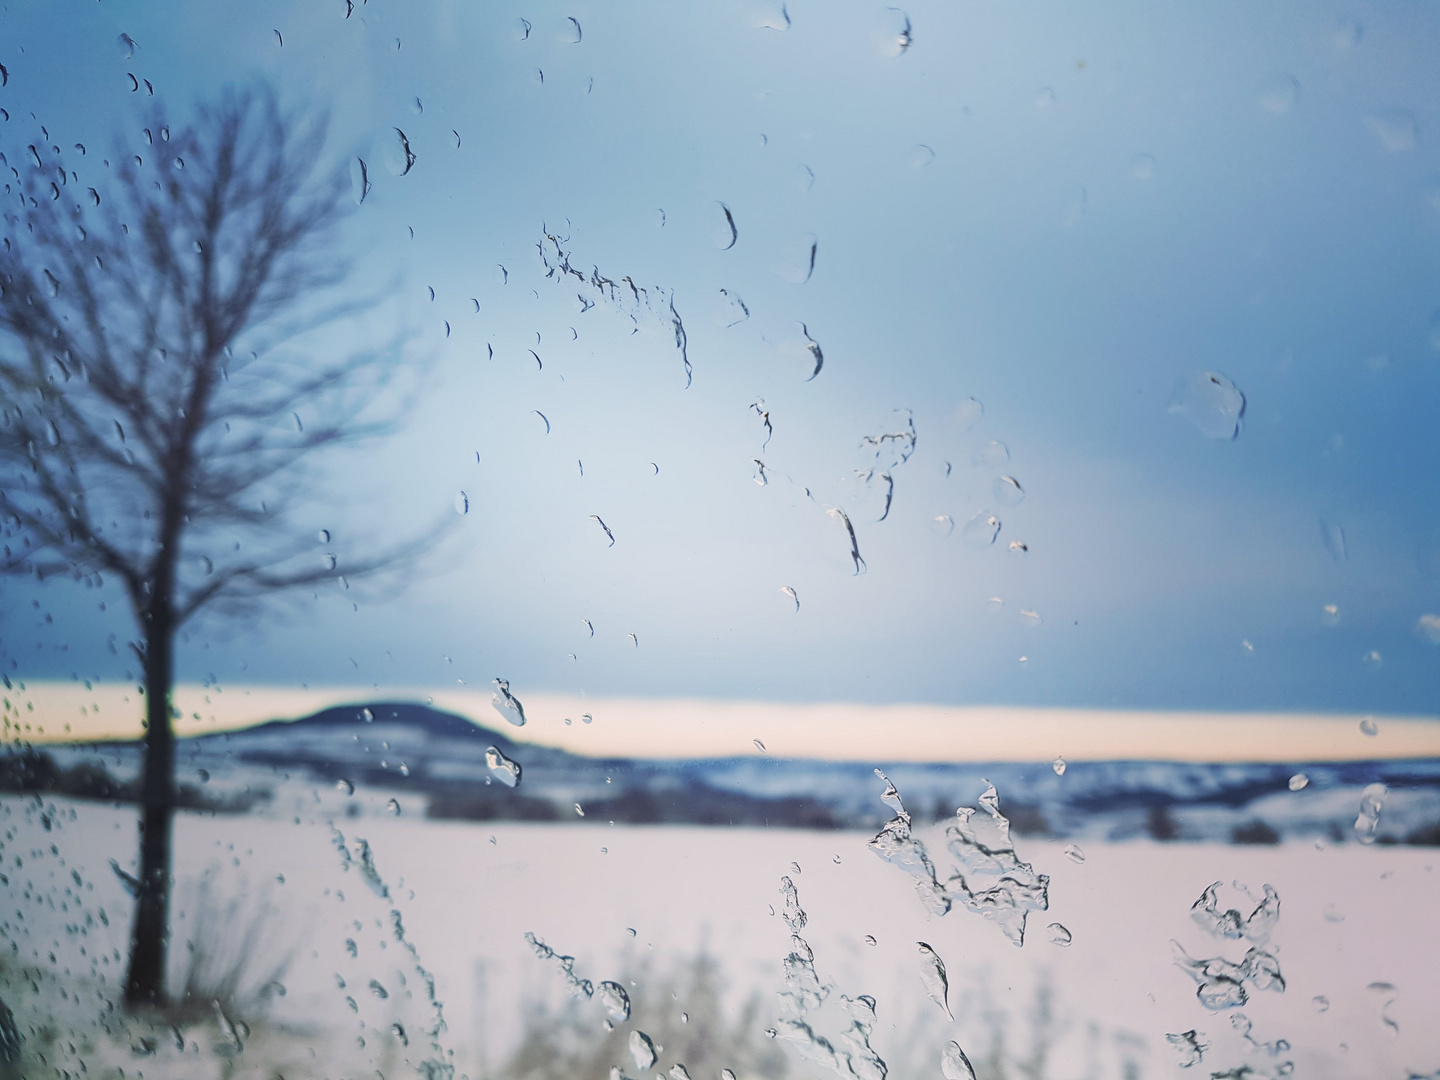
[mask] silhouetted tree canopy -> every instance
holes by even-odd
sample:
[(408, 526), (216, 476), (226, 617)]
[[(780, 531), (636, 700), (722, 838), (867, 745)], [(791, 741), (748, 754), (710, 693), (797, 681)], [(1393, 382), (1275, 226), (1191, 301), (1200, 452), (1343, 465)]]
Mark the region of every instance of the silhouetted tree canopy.
[(340, 294), (349, 266), (335, 255), (347, 181), (324, 163), (324, 119), (283, 114), (268, 90), (228, 91), (173, 128), (159, 110), (145, 121), (141, 145), (114, 148), (109, 158), (53, 144), (42, 127), (28, 144), (4, 147), (6, 209), (0, 275), (0, 572), (46, 579), (61, 576), (122, 582), (135, 616), (146, 692), (146, 762), (140, 791), (142, 843), (127, 1000), (163, 1003), (172, 817), (176, 801), (170, 703), (176, 630), (205, 608), (245, 609), (278, 592), (396, 565), (426, 547), (434, 532), (341, 565), (290, 512), (314, 490), (305, 466), (316, 449), (388, 430), (398, 412), (381, 400), (398, 365), (403, 334), (357, 350), (346, 325), (369, 306)]

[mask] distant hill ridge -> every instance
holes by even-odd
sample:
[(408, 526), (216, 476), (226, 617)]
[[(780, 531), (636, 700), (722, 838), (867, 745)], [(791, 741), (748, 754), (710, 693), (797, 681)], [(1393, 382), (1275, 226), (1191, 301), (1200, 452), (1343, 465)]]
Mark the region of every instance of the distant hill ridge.
[[(383, 701), (337, 705), (295, 720), (274, 720), (236, 731), (231, 735), (274, 733), (299, 729), (354, 726), (362, 727), (368, 723), (398, 723), (418, 728), (436, 736), (487, 740), (503, 750), (516, 743), (503, 734), (460, 715), (413, 702)], [(373, 718), (366, 722), (364, 714), (368, 710)]]
[[(1332, 843), (1353, 839), (1362, 788), (1384, 784), (1377, 842), (1440, 843), (1440, 759), (1322, 762), (1209, 763), (1148, 761), (1075, 761), (1057, 773), (1048, 762), (859, 762), (777, 757), (761, 752), (693, 759), (664, 760), (592, 757), (526, 742), (463, 716), (412, 701), (356, 701), (302, 717), (183, 739), (180, 769), (202, 779), (198, 807), (241, 810), (278, 783), (308, 783), (352, 793), (364, 789), (423, 797), (428, 817), (476, 820), (571, 821), (877, 829), (892, 812), (880, 802), (879, 766), (898, 787), (916, 822), (947, 820), (993, 782), (1017, 835), (1196, 840), (1272, 843), (1286, 837), (1321, 837)], [(94, 798), (125, 796), (139, 768), (139, 743), (76, 744), (56, 757), (56, 771), (28, 759), (14, 763), (0, 790), (61, 789)], [(504, 768), (490, 769), (486, 751), (493, 746), (523, 770), (518, 788)], [(118, 770), (112, 775), (83, 771), (89, 762)]]

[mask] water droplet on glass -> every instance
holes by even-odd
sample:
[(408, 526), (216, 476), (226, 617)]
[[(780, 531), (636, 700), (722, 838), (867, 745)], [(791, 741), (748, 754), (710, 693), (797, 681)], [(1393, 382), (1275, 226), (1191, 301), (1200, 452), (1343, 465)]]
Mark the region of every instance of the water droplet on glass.
[(1052, 763), (1052, 769), (1057, 776), (1063, 776), (1067, 769), (1067, 764), (1062, 757), (1057, 756)]
[(596, 523), (598, 527), (604, 534), (608, 541), (608, 546), (613, 547), (615, 543), (615, 538), (610, 529), (601, 518), (596, 515), (591, 515), (586, 519)]
[(945, 1080), (976, 1080), (974, 1070), (968, 1058), (957, 1042), (948, 1041), (942, 1051), (941, 1058), (941, 1072)]
[(1342, 910), (1334, 903), (1327, 903), (1322, 910), (1322, 917), (1327, 921), (1333, 923), (1339, 923), (1345, 921), (1345, 916)]
[(511, 694), (507, 680), (496, 678), (493, 682), (496, 689), (492, 699), (492, 706), (514, 726), (524, 726), (526, 722), (523, 706), (519, 700)]
[(459, 491), (456, 496), (454, 502), (455, 509), (457, 514), (464, 515), (468, 514), (469, 506), (468, 495), (463, 491)]
[(866, 934), (863, 940), (868, 946), (875, 946), (878, 944), (876, 938), (872, 935)]
[(989, 441), (978, 448), (971, 454), (971, 464), (976, 467), (995, 467), (1007, 463), (1010, 457), (1007, 445), (997, 441)]
[(350, 164), (350, 193), (358, 206), (366, 200), (366, 196), (370, 193), (370, 168), (362, 158), (356, 157)]
[(1289, 778), (1288, 785), (1289, 790), (1296, 793), (1309, 785), (1309, 779), (1307, 775), (1303, 773), (1298, 773), (1293, 775)]
[(907, 13), (896, 7), (887, 7), (881, 16), (882, 20), (880, 35), (881, 52), (888, 57), (898, 57), (907, 52), (914, 42), (912, 23)]
[(485, 757), (487, 768), (492, 778), (511, 788), (517, 788), (521, 779), (522, 769), (519, 763), (507, 757), (497, 747), (489, 746), (485, 753)]
[(718, 293), (719, 299), (716, 307), (715, 318), (717, 325), (727, 329), (746, 321), (750, 316), (749, 308), (738, 294), (731, 290), (721, 288)]
[(628, 1048), (637, 1068), (642, 1071), (650, 1069), (657, 1059), (657, 1055), (654, 1044), (648, 1035), (638, 1030), (633, 1030), (630, 1034), (628, 1040)]
[(954, 532), (954, 521), (949, 515), (941, 514), (935, 516), (931, 519), (930, 526), (932, 533), (941, 538), (946, 538)]
[(572, 16), (567, 18), (562, 27), (560, 38), (562, 42), (579, 44), (583, 39), (583, 32), (579, 21)]
[(627, 992), (620, 984), (612, 981), (603, 981), (596, 988), (596, 996), (599, 1002), (605, 1009), (610, 1019), (616, 1023), (627, 1023), (631, 1014), (631, 1002)]
[(581, 717), (582, 723), (588, 725), (593, 723), (593, 718), (591, 714), (587, 713), (583, 713)]
[(336, 781), (336, 789), (348, 796), (353, 794), (355, 789), (353, 783), (347, 779), (341, 778)]
[(1433, 644), (1440, 644), (1440, 615), (1432, 614), (1424, 614), (1419, 617), (1416, 626), (1417, 631)]
[(1276, 73), (1263, 80), (1257, 90), (1256, 102), (1259, 108), (1269, 113), (1282, 114), (1291, 110), (1298, 100), (1300, 93), (1299, 83), (1293, 76), (1285, 73)]
[(1330, 1004), (1328, 998), (1322, 995), (1318, 995), (1311, 998), (1311, 1004), (1314, 1010), (1318, 1013), (1322, 1013), (1328, 1011)]
[(1327, 604), (1322, 607), (1320, 618), (1320, 622), (1323, 627), (1329, 628), (1333, 628), (1339, 625), (1341, 620), (1338, 606), (1334, 604)]
[(1023, 609), (1019, 612), (1022, 622), (1029, 626), (1037, 626), (1041, 624), (1043, 620), (1039, 613), (1033, 610)]
[(386, 808), (393, 816), (399, 816), (401, 813), (401, 807), (397, 799), (392, 797), (387, 801)]
[(797, 875), (801, 875), (802, 871), (799, 863), (793, 860), (790, 866), (791, 872)]
[(1179, 1065), (1183, 1068), (1190, 1068), (1201, 1061), (1206, 1050), (1210, 1049), (1210, 1044), (1202, 1041), (1199, 1033), (1192, 1029), (1181, 1033), (1166, 1033), (1166, 1039), (1176, 1050), (1179, 1056)]
[(1044, 109), (1048, 109), (1055, 103), (1056, 97), (1054, 90), (1049, 87), (1042, 87), (1035, 96), (1034, 103), (1037, 108)]
[(1385, 111), (1365, 117), (1365, 123), (1383, 149), (1389, 152), (1404, 152), (1413, 151), (1418, 144), (1419, 130), (1417, 122), (1413, 114), (1405, 110), (1396, 109)]
[(1204, 371), (1192, 373), (1182, 377), (1177, 384), (1168, 408), (1169, 413), (1186, 416), (1198, 431), (1207, 438), (1223, 441), (1236, 439), (1240, 433), (1246, 403), (1244, 395), (1227, 377), (1216, 372)]
[(1378, 671), (1383, 665), (1383, 658), (1380, 652), (1376, 650), (1371, 650), (1362, 655), (1361, 661), (1362, 665), (1366, 670), (1373, 671)]
[(1151, 155), (1142, 153), (1135, 156), (1131, 163), (1131, 172), (1133, 177), (1142, 181), (1147, 181), (1153, 178), (1157, 160)]
[(803, 193), (807, 193), (814, 187), (815, 175), (812, 169), (804, 164), (799, 164), (792, 172), (792, 183), (796, 189)]
[(818, 248), (818, 238), (812, 234), (804, 234), (789, 241), (781, 250), (779, 260), (775, 267), (775, 272), (784, 280), (792, 284), (803, 284), (809, 281), (815, 268)]
[(1047, 925), (1048, 938), (1053, 944), (1063, 947), (1068, 947), (1072, 942), (1073, 938), (1071, 932), (1064, 926), (1056, 921)]
[(767, 752), (765, 745), (759, 738), (752, 740), (754, 747), (762, 754)]
[(1353, 827), (1357, 840), (1363, 844), (1371, 844), (1375, 842), (1383, 803), (1388, 793), (1386, 785), (1379, 783), (1372, 783), (1362, 791), (1359, 812)]
[(412, 149), (408, 136), (400, 128), (393, 128), (382, 137), (380, 143), (381, 155), (387, 169), (393, 175), (399, 177), (407, 175), (413, 167), (417, 159)]
[(752, 5), (749, 23), (753, 27), (759, 29), (767, 29), (784, 32), (792, 26), (786, 3), (775, 0), (760, 0)]
[(575, 813), (580, 817), (584, 817), (585, 813), (581, 804), (577, 802), (573, 806)]
[(716, 247), (722, 250), (731, 250), (738, 241), (738, 229), (732, 212), (725, 203), (716, 201), (718, 211), (713, 220), (711, 235)]
[(918, 169), (927, 167), (933, 163), (936, 155), (933, 149), (925, 144), (917, 144), (909, 150), (907, 160), (911, 167)]
[(1361, 733), (1367, 736), (1373, 737), (1377, 735), (1379, 730), (1378, 725), (1374, 717), (1366, 716), (1359, 721), (1359, 729)]
[(950, 414), (950, 423), (954, 430), (960, 433), (966, 432), (974, 428), (983, 417), (985, 409), (982, 403), (973, 398), (968, 398), (957, 406)]
[(966, 521), (960, 532), (961, 539), (969, 548), (980, 549), (993, 545), (1001, 527), (1001, 521), (988, 511), (983, 510), (978, 512)]
[(1084, 864), (1086, 856), (1084, 852), (1078, 845), (1070, 844), (1063, 849), (1063, 854), (1073, 862), (1077, 864)]
[(1003, 475), (995, 478), (992, 484), (992, 494), (997, 503), (1003, 506), (1009, 507), (1017, 505), (1024, 499), (1025, 493), (1019, 482), (1009, 475)]
[(800, 608), (800, 603), (795, 589), (789, 586), (782, 586), (779, 590), (782, 595), (791, 603), (793, 603), (793, 611), (798, 612)]
[[(943, 1010), (953, 1022), (953, 1015), (948, 1004), (948, 982), (944, 963), (931, 946), (924, 942), (916, 942), (920, 954), (921, 980), (928, 994)], [(968, 1069), (968, 1060), (964, 1062)], [(973, 1071), (969, 1074), (973, 1079)]]
[(139, 46), (135, 40), (127, 33), (120, 33), (117, 39), (117, 43), (123, 59), (128, 60), (133, 58), (134, 53)]

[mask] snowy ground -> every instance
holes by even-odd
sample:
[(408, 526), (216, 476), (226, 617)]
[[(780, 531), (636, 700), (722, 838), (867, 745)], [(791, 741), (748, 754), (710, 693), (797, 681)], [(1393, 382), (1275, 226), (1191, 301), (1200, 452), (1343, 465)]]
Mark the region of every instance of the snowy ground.
[[(1194, 956), (1240, 958), (1246, 943), (1210, 939), (1189, 918), (1191, 903), (1213, 881), (1275, 886), (1283, 907), (1273, 935), (1288, 989), (1254, 993), (1243, 1011), (1258, 1042), (1287, 1039), (1296, 1077), (1396, 1077), (1440, 1070), (1440, 957), (1433, 850), (1397, 847), (1087, 844), (1083, 864), (1064, 855), (1061, 843), (1020, 840), (1018, 853), (1051, 877), (1050, 912), (1032, 916), (1024, 948), (1013, 947), (993, 923), (959, 909), (939, 919), (925, 915), (906, 876), (864, 849), (868, 834), (428, 822), (403, 809), (399, 816), (334, 817), (345, 851), (326, 818), (291, 820), (181, 815), (176, 834), (175, 978), (197, 945), (205, 957), (245, 954), (249, 996), (267, 999), (270, 1027), (285, 1032), (286, 1075), (413, 1075), (428, 1054), (472, 1078), (498, 1072), (519, 1041), (527, 1008), (564, 1008), (563, 976), (525, 943), (527, 930), (574, 959), (575, 974), (594, 981), (643, 979), (675, 970), (703, 949), (719, 960), (732, 1011), (759, 994), (764, 1026), (774, 1019), (791, 935), (779, 916), (781, 875), (791, 876), (810, 919), (804, 931), (821, 978), (841, 994), (874, 996), (879, 1020), (871, 1043), (896, 1075), (939, 1076), (939, 1046), (956, 1038), (975, 1061), (982, 1080), (1004, 1069), (994, 1041), (1003, 1028), (1013, 1065), (1037, 1039), (1050, 1045), (1043, 1076), (1061, 1080), (1125, 1074), (1204, 1077), (1243, 1064), (1231, 1018), (1202, 1008), (1191, 981), (1171, 960), (1172, 937)], [(150, 1051), (108, 1008), (122, 976), (130, 902), (109, 860), (134, 868), (134, 813), (100, 804), (0, 799), (6, 951), (0, 993), (30, 1041), (47, 1016), (112, 1032), (70, 1053), (93, 1076), (194, 1076), (242, 1072), (266, 1055), (260, 1005), (247, 1006), (255, 1033), (222, 1052), (181, 1024), (175, 1052)], [(921, 984), (916, 941), (928, 941), (948, 966), (952, 1023)], [(1185, 1071), (1165, 1036), (1194, 1028), (1214, 1045), (1201, 1065)], [(432, 973), (446, 1024), (431, 1047), (423, 1032), (433, 1020), (421, 971)], [(598, 1002), (584, 1002), (579, 1015), (599, 1033), (604, 1013)], [(828, 1074), (791, 1054), (791, 1074), (815, 1079)], [(1053, 945), (1046, 927), (1053, 920), (1072, 932), (1070, 947)], [(282, 988), (259, 986), (289, 956)], [(1037, 1004), (1037, 987), (1053, 989), (1052, 1019)], [(377, 878), (367, 880), (360, 841), (367, 843)], [(212, 1025), (211, 1042), (231, 1037)], [(662, 1052), (657, 1070), (676, 1064)]]

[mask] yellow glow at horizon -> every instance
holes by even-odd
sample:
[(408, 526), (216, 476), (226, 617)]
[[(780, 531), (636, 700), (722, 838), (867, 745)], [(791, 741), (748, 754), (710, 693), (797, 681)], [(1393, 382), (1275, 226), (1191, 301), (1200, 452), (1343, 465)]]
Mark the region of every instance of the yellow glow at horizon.
[[(1313, 761), (1440, 756), (1440, 718), (1378, 716), (1378, 736), (1362, 734), (1359, 715), (1134, 711), (975, 705), (819, 703), (810, 704), (682, 699), (599, 698), (542, 692), (520, 693), (529, 722), (523, 729), (507, 724), (492, 706), (490, 688), (440, 690), (350, 687), (206, 686), (187, 684), (175, 688), (176, 731), (183, 736), (232, 730), (274, 719), (294, 719), (337, 705), (398, 701), (425, 703), (459, 714), (522, 742), (562, 748), (582, 755), (650, 758), (733, 756), (759, 753), (751, 740), (760, 739), (770, 756), (867, 761), (1049, 761), (1059, 755), (1068, 760)], [(32, 742), (134, 738), (142, 734), (143, 695), (132, 685), (31, 681), (0, 692), (9, 701), (7, 738), (18, 736)]]

